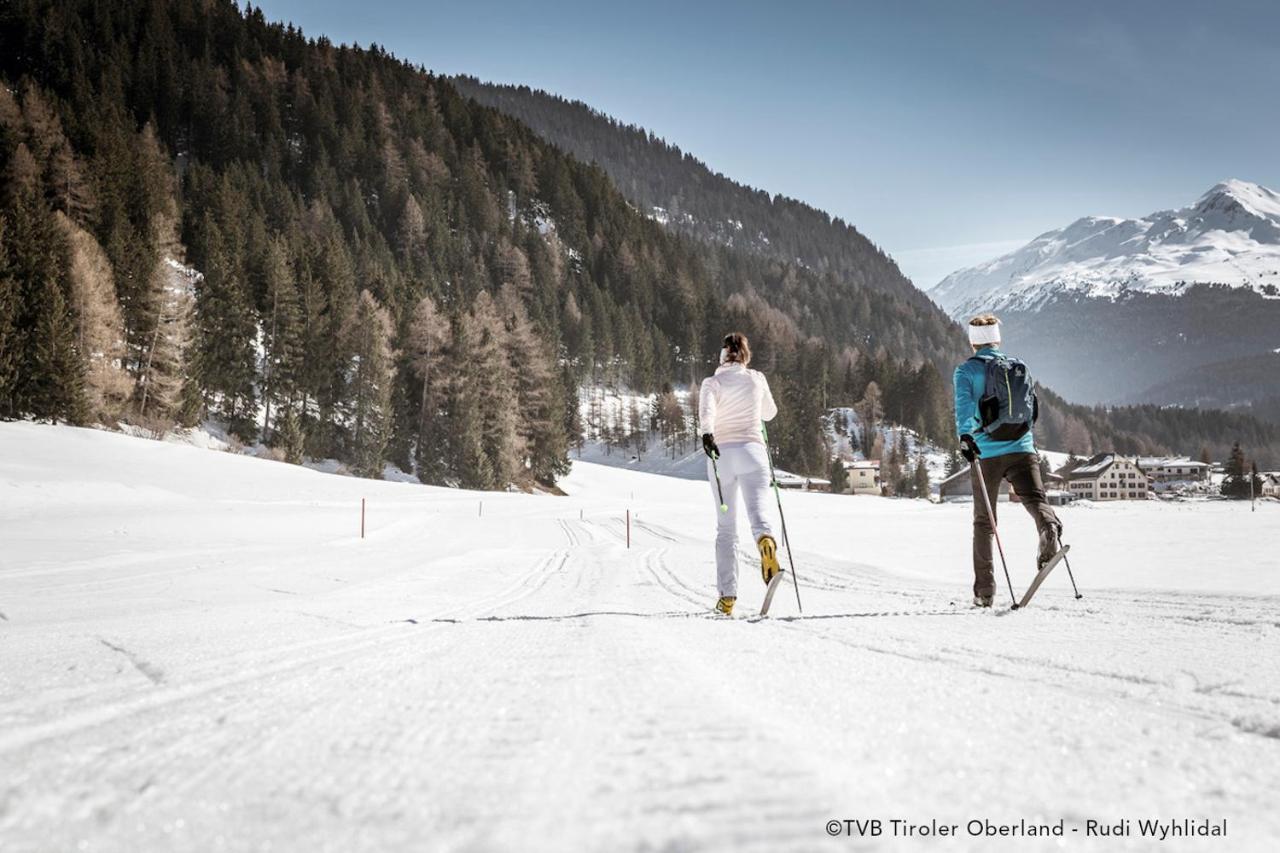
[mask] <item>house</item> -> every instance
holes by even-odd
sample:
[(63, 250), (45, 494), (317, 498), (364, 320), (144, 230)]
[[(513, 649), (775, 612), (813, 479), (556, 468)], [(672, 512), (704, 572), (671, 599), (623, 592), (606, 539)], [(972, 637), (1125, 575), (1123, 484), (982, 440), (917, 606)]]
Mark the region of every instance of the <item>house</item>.
[(845, 465), (849, 484), (847, 492), (851, 494), (882, 495), (882, 484), (880, 478), (880, 460), (859, 460)]
[(1212, 464), (1192, 460), (1188, 457), (1142, 457), (1137, 460), (1137, 465), (1146, 476), (1155, 492), (1184, 486), (1209, 482), (1212, 470)]
[[(945, 478), (939, 485), (938, 492), (941, 501), (968, 501), (974, 498), (970, 477), (970, 466), (965, 465), (954, 473)], [(998, 499), (1009, 499), (1009, 485), (1008, 481), (1001, 481)]]
[(1280, 472), (1269, 472), (1260, 474), (1262, 482), (1261, 493), (1262, 497), (1280, 498)]
[(776, 481), (779, 488), (784, 489), (810, 491), (830, 491), (831, 484), (829, 480), (815, 477), (807, 477), (779, 471), (776, 474)]
[[(937, 490), (941, 501), (972, 501), (973, 495), (968, 465), (967, 465), (942, 481)], [(1046, 491), (1046, 498), (1049, 503), (1056, 506), (1064, 505), (1075, 499), (1075, 495), (1065, 488), (1065, 481), (1055, 475), (1051, 474), (1043, 478)], [(998, 497), (1015, 503), (1020, 502), (1017, 494), (1010, 491), (1010, 483), (1002, 480)]]
[(1076, 498), (1098, 501), (1123, 500), (1146, 500), (1149, 496), (1150, 481), (1134, 460), (1111, 453), (1099, 453), (1087, 459), (1073, 460), (1055, 472), (1066, 481), (1067, 490)]

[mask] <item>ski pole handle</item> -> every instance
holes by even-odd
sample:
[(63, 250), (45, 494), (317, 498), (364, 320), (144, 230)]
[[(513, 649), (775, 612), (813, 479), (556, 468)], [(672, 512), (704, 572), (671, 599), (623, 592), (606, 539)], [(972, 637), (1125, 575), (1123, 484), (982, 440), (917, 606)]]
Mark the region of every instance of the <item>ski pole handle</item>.
[(724, 499), (721, 483), (720, 479), (718, 475), (717, 455), (709, 455), (713, 466), (713, 472), (717, 487), (717, 491), (720, 501), (719, 508), (722, 513), (727, 513), (728, 509), (727, 504)]

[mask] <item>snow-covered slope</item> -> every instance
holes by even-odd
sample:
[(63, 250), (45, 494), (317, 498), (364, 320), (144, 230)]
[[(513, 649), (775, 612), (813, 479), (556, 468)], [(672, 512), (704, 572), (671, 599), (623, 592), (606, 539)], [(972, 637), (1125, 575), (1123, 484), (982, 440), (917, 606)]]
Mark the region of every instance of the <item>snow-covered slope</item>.
[[(958, 835), (924, 843), (937, 850), (1059, 850), (1063, 840), (970, 836), (967, 821), (1057, 823), (1074, 851), (1153, 850), (1151, 838), (1087, 838), (1084, 821), (1146, 817), (1227, 819), (1231, 850), (1271, 850), (1280, 834), (1280, 670), (1274, 544), (1280, 537), (1280, 504), (1140, 504), (1062, 508), (1083, 601), (1073, 601), (1065, 574), (1051, 577), (1030, 609), (1015, 613), (969, 609), (969, 507), (801, 493), (784, 495), (805, 610), (798, 619), (792, 587), (780, 590), (770, 622), (711, 619), (715, 506), (705, 483), (576, 463), (560, 497), (469, 492), (338, 477), (249, 457), (66, 427), (0, 422), (0, 850), (805, 850), (867, 846), (911, 850), (920, 839), (828, 839), (827, 821), (870, 817), (958, 823)], [(1028, 520), (1012, 506), (1000, 520), (1016, 586), (1030, 581), (1035, 536)], [(744, 556), (740, 610), (755, 611), (763, 590)], [(1170, 850), (1222, 850), (1221, 840), (1177, 839)], [(367, 538), (359, 538), (359, 501), (367, 499)]]
[(1066, 227), (1042, 234), (1020, 249), (990, 261), (951, 273), (929, 292), (936, 302), (955, 317), (983, 310), (1034, 309), (1063, 296), (1115, 299), (1128, 292), (1178, 294), (1197, 282), (1249, 288), (1265, 296), (1280, 297), (1280, 195), (1261, 185), (1230, 179), (1215, 186), (1188, 207), (1158, 212), (1139, 219), (1087, 216)]

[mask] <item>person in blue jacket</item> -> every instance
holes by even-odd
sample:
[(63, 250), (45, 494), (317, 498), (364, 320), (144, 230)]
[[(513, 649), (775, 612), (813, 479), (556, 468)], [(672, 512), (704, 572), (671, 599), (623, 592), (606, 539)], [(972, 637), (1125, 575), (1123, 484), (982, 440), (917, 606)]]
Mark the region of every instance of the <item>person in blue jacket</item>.
[(973, 318), (969, 325), (969, 339), (974, 354), (955, 369), (954, 376), (955, 417), (962, 454), (969, 463), (974, 499), (973, 537), (974, 606), (991, 607), (995, 590), (992, 538), (996, 519), (987, 517), (987, 504), (981, 499), (976, 468), (980, 465), (992, 514), (996, 515), (997, 499), (1001, 482), (1007, 480), (1035, 521), (1040, 538), (1038, 554), (1040, 565), (1044, 565), (1060, 548), (1061, 522), (1048, 502), (1041, 476), (1039, 458), (1031, 429), (1015, 439), (1000, 442), (983, 432), (979, 404), (985, 392), (986, 366), (984, 359), (1002, 356), (999, 321), (994, 315), (984, 314)]

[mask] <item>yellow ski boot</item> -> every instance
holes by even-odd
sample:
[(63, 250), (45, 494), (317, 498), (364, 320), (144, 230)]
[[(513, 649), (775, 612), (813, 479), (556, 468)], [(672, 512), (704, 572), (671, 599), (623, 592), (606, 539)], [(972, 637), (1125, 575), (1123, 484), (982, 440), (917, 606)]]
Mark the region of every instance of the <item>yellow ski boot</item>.
[(720, 598), (715, 606), (715, 611), (726, 616), (731, 616), (737, 597), (727, 596)]
[(782, 570), (777, 557), (777, 548), (775, 540), (769, 535), (761, 535), (758, 541), (758, 546), (761, 557), (762, 575), (763, 580), (766, 585)]

